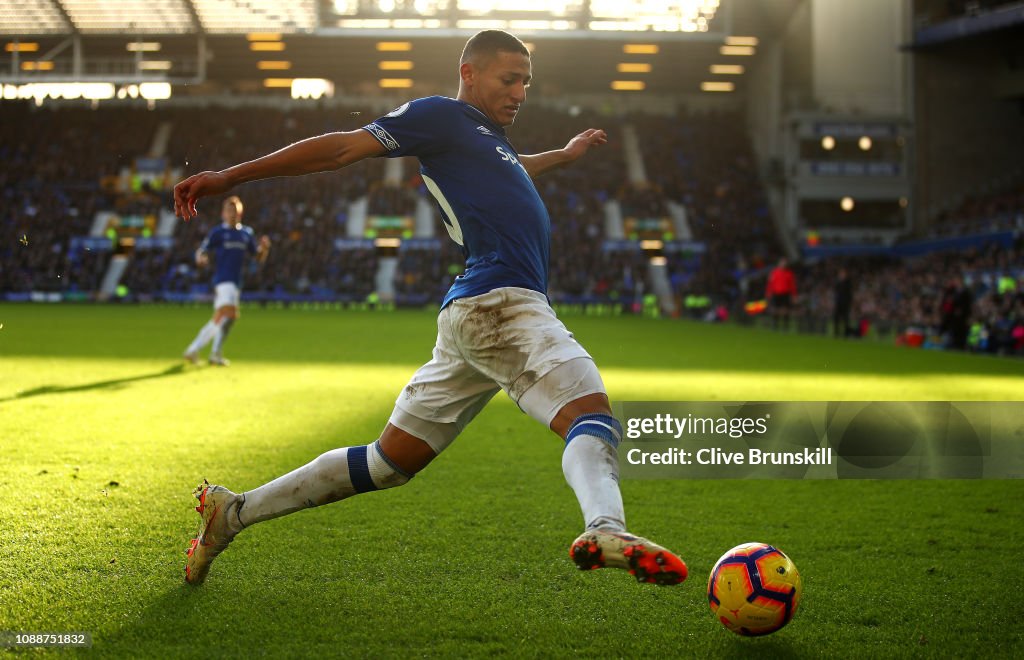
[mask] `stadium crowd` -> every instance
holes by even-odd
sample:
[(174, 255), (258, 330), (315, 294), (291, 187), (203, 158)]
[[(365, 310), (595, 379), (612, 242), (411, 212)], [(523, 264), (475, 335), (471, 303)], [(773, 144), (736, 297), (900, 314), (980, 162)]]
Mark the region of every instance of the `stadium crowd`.
[[(799, 329), (858, 337), (870, 334), (895, 335), (899, 343), (930, 348), (947, 348), (1024, 356), (1024, 242), (1019, 238), (1010, 248), (993, 244), (984, 249), (965, 252), (941, 252), (903, 259), (851, 257), (828, 259), (804, 267), (797, 278), (806, 284), (800, 294), (801, 310), (798, 319)], [(849, 306), (849, 332), (843, 333), (837, 320), (837, 284), (841, 270), (848, 274), (852, 296)]]
[(637, 128), (649, 178), (664, 197), (685, 207), (693, 237), (707, 246), (700, 269), (677, 291), (678, 295), (692, 294), (712, 295), (732, 303), (742, 296), (741, 283), (748, 271), (757, 271), (765, 267), (781, 252), (758, 173), (749, 137), (742, 128), (746, 123), (736, 114), (720, 112), (696, 114), (680, 110), (674, 118), (643, 115), (634, 116), (630, 120)]
[(992, 194), (971, 196), (965, 200), (956, 208), (939, 214), (923, 234), (928, 237), (944, 237), (1004, 231), (1024, 231), (1024, 184), (1018, 184)]
[(26, 104), (5, 102), (0, 105), (0, 179), (0, 291), (57, 291), (72, 288), (78, 280), (90, 287), (105, 266), (103, 260), (84, 251), (76, 261), (68, 262), (69, 237), (87, 235), (95, 213), (113, 205), (114, 201), (100, 186), (100, 172), (114, 172), (133, 157), (135, 143), (155, 129), (154, 118), (127, 109), (113, 108), (107, 115), (66, 108), (34, 110)]
[[(652, 290), (647, 258), (641, 250), (616, 248), (606, 243), (606, 202), (618, 199), (626, 213), (664, 217), (670, 201), (683, 206), (694, 238), (707, 248), (700, 253), (666, 253), (670, 285), (678, 301), (698, 297), (736, 314), (746, 300), (760, 295), (751, 279), (781, 255), (750, 145), (740, 117), (724, 113), (680, 114), (672, 118), (639, 114), (617, 117), (532, 106), (509, 131), (510, 140), (523, 154), (557, 147), (585, 126), (603, 126), (613, 138), (596, 156), (548, 174), (536, 183), (552, 217), (551, 298), (555, 301), (636, 303)], [(115, 190), (109, 180), (150, 152), (160, 125), (171, 125), (163, 156), (170, 167), (189, 172), (245, 160), (313, 134), (362, 126), (376, 114), (356, 107), (299, 109), (166, 107), (155, 113), (117, 106), (93, 110), (82, 107), (35, 108), (19, 103), (0, 104), (0, 233), (0, 293), (97, 291), (113, 252), (75, 241), (88, 235), (98, 211), (153, 219), (170, 207), (166, 186), (147, 186), (127, 192)], [(1014, 247), (904, 259), (833, 259), (801, 267), (801, 327), (823, 330), (833, 316), (833, 283), (842, 268), (853, 282), (851, 308), (855, 335), (871, 329), (907, 338), (907, 342), (1002, 352), (1020, 352), (1024, 343), (1020, 242)], [(367, 196), (369, 214), (412, 217), (419, 197), (428, 195), (413, 163), (405, 163), (400, 186), (383, 186), (385, 159), (373, 159), (337, 173), (256, 183), (244, 188), (245, 222), (273, 240), (269, 258), (262, 267), (253, 261), (244, 290), (256, 296), (364, 300), (376, 291), (379, 256), (367, 241), (346, 241), (351, 202)], [(172, 241), (134, 249), (122, 282), (136, 298), (179, 299), (208, 289), (209, 273), (195, 268), (194, 250), (219, 219), (210, 205), (195, 222), (177, 224)], [(397, 301), (407, 304), (436, 304), (463, 265), (460, 253), (436, 219), (435, 239), (399, 250), (394, 282)], [(931, 236), (1023, 229), (1024, 189), (1017, 187), (998, 194), (975, 198), (936, 220)], [(645, 187), (628, 185), (622, 141), (615, 139), (627, 122), (636, 128), (648, 178)]]

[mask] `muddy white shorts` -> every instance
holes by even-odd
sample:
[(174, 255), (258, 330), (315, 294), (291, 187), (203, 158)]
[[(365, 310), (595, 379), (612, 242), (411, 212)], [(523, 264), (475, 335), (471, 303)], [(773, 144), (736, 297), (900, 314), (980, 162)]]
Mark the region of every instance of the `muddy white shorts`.
[(543, 293), (508, 286), (478, 296), (452, 301), (438, 316), (438, 335), (431, 360), (417, 371), (397, 399), (390, 423), (427, 442), (439, 453), (460, 432), (499, 390), (504, 390), (523, 411), (547, 427), (565, 404), (587, 395), (606, 391), (591, 357), (556, 316)]
[(214, 310), (218, 309), (225, 306), (233, 306), (238, 307), (240, 303), (240, 291), (238, 286), (232, 282), (222, 282), (215, 285)]

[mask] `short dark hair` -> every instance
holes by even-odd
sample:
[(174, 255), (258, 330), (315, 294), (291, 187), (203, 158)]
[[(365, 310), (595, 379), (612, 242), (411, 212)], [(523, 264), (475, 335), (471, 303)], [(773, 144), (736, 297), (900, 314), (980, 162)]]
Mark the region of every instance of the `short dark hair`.
[(530, 57), (530, 52), (520, 39), (509, 33), (501, 30), (484, 30), (471, 37), (466, 44), (460, 60), (460, 65), (474, 58), (495, 56), (499, 51), (518, 53)]

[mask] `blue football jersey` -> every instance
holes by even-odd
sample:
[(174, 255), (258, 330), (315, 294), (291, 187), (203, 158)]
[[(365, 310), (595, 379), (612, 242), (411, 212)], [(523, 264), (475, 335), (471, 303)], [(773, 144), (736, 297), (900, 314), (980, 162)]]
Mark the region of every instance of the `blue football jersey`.
[(257, 246), (253, 231), (250, 227), (243, 225), (230, 226), (222, 224), (211, 230), (200, 246), (199, 250), (213, 255), (215, 266), (214, 285), (224, 282), (232, 282), (241, 288), (243, 267), (246, 255), (256, 254)]
[(419, 159), (424, 183), (436, 201), (449, 234), (462, 248), (466, 261), (465, 272), (457, 278), (445, 297), (442, 308), (455, 299), (479, 295), (500, 287), (520, 287), (547, 294), (550, 241), (550, 218), (533, 182), (520, 162), (502, 127), (495, 125), (481, 111), (469, 104), (447, 97), (435, 96), (410, 101), (365, 127), (387, 150), (386, 157), (414, 156)]

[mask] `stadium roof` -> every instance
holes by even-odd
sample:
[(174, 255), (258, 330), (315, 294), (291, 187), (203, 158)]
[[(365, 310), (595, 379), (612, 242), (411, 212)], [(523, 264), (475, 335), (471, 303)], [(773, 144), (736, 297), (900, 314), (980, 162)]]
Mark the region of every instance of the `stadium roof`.
[(180, 34), (201, 32), (216, 33), (232, 33), (262, 30), (281, 32), (313, 32), (317, 27), (317, 0), (127, 0), (4, 0), (0, 5), (0, 33), (29, 35), (78, 33), (83, 34)]
[[(0, 82), (15, 83), (55, 80), (159, 80), (247, 92), (262, 89), (265, 79), (324, 78), (343, 90), (359, 91), (384, 79), (410, 80), (421, 87), (452, 86), (456, 78), (454, 59), (468, 35), (488, 26), (508, 28), (533, 46), (536, 81), (567, 92), (608, 92), (613, 80), (641, 83), (647, 91), (677, 92), (700, 91), (703, 81), (729, 82), (742, 90), (744, 76), (735, 72), (748, 68), (753, 57), (721, 53), (729, 35), (763, 40), (779, 32), (800, 0), (679, 0), (667, 3), (645, 0), (357, 0), (0, 0), (0, 41), (7, 45), (0, 55)], [(654, 53), (624, 53), (626, 43), (653, 46)], [(401, 41), (407, 51), (381, 51), (380, 41)], [(711, 66), (732, 65), (713, 74)]]

